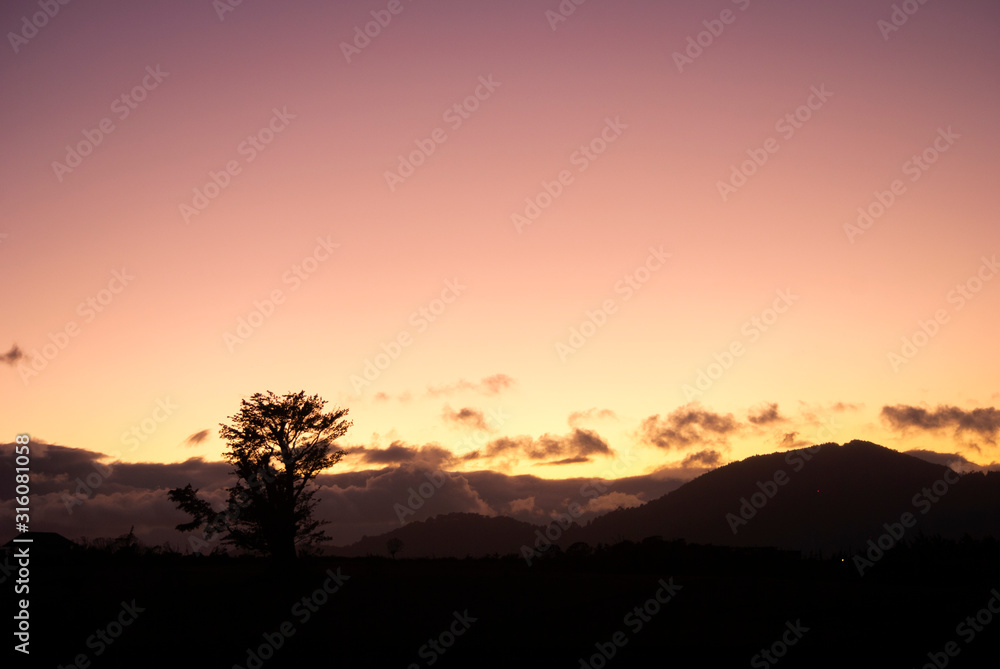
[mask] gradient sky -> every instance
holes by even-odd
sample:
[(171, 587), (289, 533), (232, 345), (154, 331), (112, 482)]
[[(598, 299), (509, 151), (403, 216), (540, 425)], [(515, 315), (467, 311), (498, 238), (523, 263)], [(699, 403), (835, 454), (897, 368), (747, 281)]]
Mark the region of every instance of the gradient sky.
[[(960, 452), (979, 464), (998, 461), (1000, 283), (990, 266), (998, 252), (1000, 6), (988, 0), (929, 1), (890, 32), (891, 1), (587, 2), (555, 24), (558, 1), (325, 3), (246, 1), (220, 16), (211, 2), (69, 3), (26, 40), (10, 38), (39, 7), (19, 0), (0, 9), (8, 44), (0, 50), (3, 217), (0, 227), (0, 353), (0, 442), (26, 431), (35, 439), (96, 451), (129, 463), (220, 459), (219, 425), (253, 392), (307, 390), (349, 409), (354, 425), (341, 443), (356, 450), (437, 444), (459, 457), (510, 437), (503, 454), (453, 463), (453, 467), (561, 477), (596, 475), (624, 452), (638, 457), (620, 473), (639, 474), (684, 461), (716, 464), (801, 443), (866, 439), (895, 448)], [(399, 337), (409, 344), (363, 388), (351, 380)], [(349, 58), (342, 46), (373, 20), (372, 12), (392, 20)], [(613, 307), (578, 350), (560, 349), (593, 313)], [(228, 164), (233, 172), (198, 214), (185, 209)], [(435, 147), (402, 182), (385, 176), (422, 145)], [(512, 220), (545, 190), (560, 191), (528, 226)], [(733, 192), (719, 189), (753, 154), (763, 163)], [(860, 207), (877, 213), (881, 194), (894, 201), (864, 229), (856, 229)], [(907, 358), (902, 345), (923, 323), (933, 334)], [(67, 145), (93, 151), (68, 170)], [(712, 366), (734, 344), (740, 353), (725, 370)], [(282, 300), (259, 322), (253, 312), (275, 295)], [(234, 344), (241, 317), (260, 325)], [(781, 314), (766, 311), (789, 292), (793, 297)], [(342, 469), (367, 468), (361, 457), (348, 457)], [(120, 99), (145, 81), (138, 103)], [(48, 344), (51, 361), (30, 368)], [(533, 457), (531, 449), (548, 444), (550, 457)]]

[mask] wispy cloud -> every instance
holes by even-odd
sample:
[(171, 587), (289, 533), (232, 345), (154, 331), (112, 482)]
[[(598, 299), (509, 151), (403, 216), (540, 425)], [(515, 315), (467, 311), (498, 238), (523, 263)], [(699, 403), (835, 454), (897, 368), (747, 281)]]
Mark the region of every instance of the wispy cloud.
[(659, 414), (648, 417), (642, 424), (639, 434), (640, 440), (663, 449), (683, 449), (694, 445), (713, 444), (721, 445), (728, 443), (728, 436), (739, 429), (741, 425), (732, 414), (719, 414), (702, 408), (697, 404), (689, 404), (675, 410), (665, 418), (661, 418)]
[(893, 429), (900, 431), (911, 429), (930, 431), (953, 428), (956, 437), (970, 432), (978, 435), (995, 445), (997, 433), (1000, 429), (1000, 411), (993, 407), (979, 408), (969, 411), (954, 406), (942, 405), (933, 410), (909, 405), (897, 405), (895, 406), (884, 406), (881, 411), (881, 417)]
[(455, 455), (447, 449), (436, 444), (428, 444), (418, 447), (410, 446), (401, 441), (396, 440), (384, 448), (360, 446), (350, 447), (344, 449), (349, 457), (359, 460), (362, 464), (377, 465), (395, 465), (419, 463), (435, 467), (444, 466), (456, 462)]
[(484, 378), (477, 382), (472, 382), (462, 379), (455, 383), (429, 387), (427, 391), (428, 396), (434, 397), (451, 395), (460, 392), (474, 392), (492, 396), (516, 385), (514, 379), (504, 374), (495, 374)]
[(689, 455), (685, 457), (681, 464), (681, 468), (704, 467), (718, 467), (722, 461), (722, 455), (719, 451), (707, 449)]
[(480, 410), (468, 407), (463, 408), (456, 411), (449, 406), (445, 406), (443, 410), (443, 418), (445, 422), (465, 427), (483, 431), (492, 431), (483, 412)]
[(10, 350), (4, 354), (0, 354), (0, 361), (9, 365), (14, 365), (25, 356), (17, 344), (14, 344)]
[(798, 439), (799, 432), (794, 431), (792, 432), (784, 433), (783, 437), (780, 443), (780, 447), (786, 449), (797, 449), (812, 445), (807, 441)]
[(203, 442), (207, 440), (211, 433), (209, 429), (204, 429), (193, 434), (186, 438), (184, 442), (184, 445), (192, 447), (201, 445)]
[(543, 435), (537, 439), (528, 436), (504, 437), (493, 440), (481, 450), (468, 455), (466, 459), (484, 459), (503, 458), (515, 461), (523, 459), (536, 460), (547, 460), (556, 459), (550, 464), (567, 464), (589, 461), (593, 455), (613, 455), (612, 449), (596, 432), (577, 428), (570, 434), (563, 436)]
[(587, 410), (574, 412), (570, 413), (568, 417), (568, 424), (573, 428), (579, 427), (581, 423), (595, 420), (610, 419), (617, 419), (616, 413), (609, 409), (602, 409), (592, 408)]
[(761, 406), (755, 407), (749, 412), (748, 417), (749, 422), (758, 425), (764, 425), (785, 420), (780, 414), (777, 403), (765, 403)]

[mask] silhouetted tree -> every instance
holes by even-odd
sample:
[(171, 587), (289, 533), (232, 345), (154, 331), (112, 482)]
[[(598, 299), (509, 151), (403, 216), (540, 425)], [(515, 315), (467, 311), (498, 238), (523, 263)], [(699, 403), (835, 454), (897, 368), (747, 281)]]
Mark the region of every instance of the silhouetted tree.
[(329, 538), (319, 527), (327, 522), (313, 519), (312, 513), (317, 502), (314, 479), (322, 471), (338, 463), (344, 455), (344, 451), (331, 451), (332, 442), (344, 434), (352, 423), (343, 419), (349, 411), (341, 408), (324, 414), (325, 399), (299, 392), (278, 396), (269, 391), (266, 395), (259, 393), (241, 402), (240, 412), (230, 417), (231, 425), (221, 424), (220, 434), (230, 448), (224, 456), (232, 465), (237, 478), (236, 485), (230, 488), (227, 510), (215, 512), (208, 502), (198, 497), (191, 485), (170, 490), (168, 496), (179, 508), (192, 516), (192, 521), (176, 526), (180, 531), (191, 531), (204, 526), (207, 536), (224, 532), (224, 541), (238, 547), (264, 552), (283, 562), (295, 559), (297, 546), (309, 546)]
[(403, 544), (402, 540), (397, 537), (393, 537), (388, 540), (386, 544), (388, 552), (393, 559), (395, 558), (395, 554), (403, 548)]

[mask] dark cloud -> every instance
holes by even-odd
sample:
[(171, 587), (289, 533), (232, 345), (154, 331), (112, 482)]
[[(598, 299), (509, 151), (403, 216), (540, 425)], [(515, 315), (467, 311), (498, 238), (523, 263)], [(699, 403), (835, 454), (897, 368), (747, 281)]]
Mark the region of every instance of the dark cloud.
[(420, 447), (408, 446), (404, 442), (396, 440), (387, 447), (383, 448), (359, 446), (345, 448), (348, 458), (357, 457), (361, 463), (375, 465), (408, 464), (419, 463), (436, 467), (448, 465), (455, 461), (455, 457), (452, 452), (436, 444), (428, 444)]
[(567, 436), (555, 436), (546, 434), (536, 439), (527, 436), (511, 437), (503, 437), (493, 440), (482, 449), (476, 452), (477, 458), (506, 458), (516, 461), (521, 459), (542, 460), (554, 459), (563, 460), (580, 457), (587, 458), (592, 455), (613, 455), (612, 449), (598, 434), (592, 431), (578, 428)]
[(906, 405), (884, 406), (881, 411), (882, 418), (895, 430), (902, 431), (909, 429), (932, 431), (948, 428), (954, 428), (956, 438), (968, 432), (974, 433), (994, 444), (1000, 427), (1000, 411), (992, 407), (975, 409), (968, 411), (952, 406), (943, 405), (932, 411), (925, 408)]
[(705, 410), (696, 404), (689, 404), (677, 409), (664, 419), (659, 414), (646, 418), (640, 429), (640, 438), (645, 442), (664, 449), (683, 449), (693, 445), (712, 444), (727, 444), (729, 435), (740, 428), (741, 424), (730, 414), (724, 415)]
[(722, 456), (718, 451), (706, 449), (689, 455), (685, 457), (681, 464), (682, 468), (701, 467), (717, 467), (721, 464)]
[(785, 433), (780, 443), (780, 448), (791, 449), (799, 449), (810, 445), (808, 441), (798, 439), (799, 432), (792, 431), (794, 432)]
[(552, 461), (540, 463), (536, 463), (536, 466), (559, 465), (576, 464), (590, 462), (591, 458), (584, 456), (574, 456), (555, 461)]
[[(136, 487), (147, 489), (171, 488), (190, 483), (195, 487), (216, 487), (231, 485), (231, 465), (224, 462), (207, 462), (200, 458), (192, 458), (180, 463), (132, 463), (112, 462), (108, 456), (99, 452), (56, 445), (37, 443), (31, 443), (32, 494), (75, 494), (78, 489), (83, 495), (90, 489), (106, 494), (129, 491)], [(0, 445), (0, 481), (13, 480), (14, 472), (13, 445)], [(0, 486), (0, 500), (9, 499), (13, 492), (11, 488)]]
[(497, 374), (484, 378), (478, 382), (472, 382), (462, 379), (455, 383), (428, 388), (427, 394), (432, 397), (443, 395), (450, 395), (458, 392), (467, 391), (476, 392), (487, 395), (495, 395), (515, 385), (515, 380), (504, 374)]
[(443, 417), (446, 423), (453, 423), (461, 426), (489, 432), (491, 428), (487, 424), (485, 416), (483, 412), (479, 410), (467, 407), (461, 409), (457, 411), (452, 410), (450, 406), (446, 406), (443, 410)]
[(579, 427), (581, 423), (589, 420), (602, 419), (617, 419), (615, 412), (609, 409), (602, 409), (592, 408), (585, 411), (573, 412), (568, 416), (568, 424), (574, 428)]
[(4, 354), (0, 354), (0, 361), (9, 365), (14, 365), (25, 356), (17, 344), (13, 344), (11, 350)]
[(991, 471), (1000, 471), (1000, 463), (995, 463), (984, 466), (970, 461), (960, 454), (954, 453), (942, 453), (920, 449), (912, 449), (904, 452), (907, 454), (935, 464), (949, 467), (959, 473)]
[(777, 403), (765, 403), (764, 405), (750, 410), (748, 417), (748, 421), (756, 425), (764, 425), (785, 420), (780, 414)]
[(211, 432), (209, 429), (204, 429), (193, 434), (186, 438), (184, 444), (187, 446), (197, 446), (202, 444), (210, 436)]
[[(406, 522), (449, 512), (502, 513), (530, 522), (547, 523), (554, 514), (565, 513), (570, 503), (578, 503), (583, 510), (582, 522), (620, 506), (634, 506), (666, 494), (699, 473), (695, 470), (664, 470), (654, 474), (613, 479), (602, 478), (547, 479), (529, 475), (510, 476), (494, 470), (460, 473), (444, 471), (430, 460), (451, 458), (449, 451), (433, 444), (417, 448), (396, 442), (384, 449), (343, 448), (364, 462), (393, 459), (406, 460), (403, 464), (359, 471), (337, 472), (335, 467), (317, 476), (317, 517), (331, 522), (325, 526), (335, 545), (344, 545), (400, 527), (399, 509), (415, 512), (402, 515)], [(192, 458), (180, 463), (108, 463), (103, 453), (32, 441), (32, 521), (39, 531), (54, 531), (72, 539), (120, 536), (134, 526), (137, 537), (146, 544), (157, 545), (168, 542), (183, 552), (189, 550), (189, 535), (176, 531), (175, 526), (190, 519), (167, 499), (167, 490), (190, 484), (217, 509), (223, 508), (227, 495), (226, 489), (234, 483), (231, 464)], [(570, 435), (557, 439), (567, 447), (600, 452), (602, 443), (597, 436)], [(13, 481), (13, 444), (0, 445), (0, 480)], [(0, 504), (0, 527), (13, 527), (13, 504)], [(12, 493), (11, 486), (0, 486), (0, 493)], [(579, 454), (565, 454), (562, 459), (587, 456)], [(11, 537), (0, 535), (0, 542)]]

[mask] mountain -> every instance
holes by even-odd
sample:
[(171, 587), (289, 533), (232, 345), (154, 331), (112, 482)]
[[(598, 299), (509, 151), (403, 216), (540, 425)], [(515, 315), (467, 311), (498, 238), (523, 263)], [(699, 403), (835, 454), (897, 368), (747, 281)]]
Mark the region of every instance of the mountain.
[(496, 553), (503, 554), (519, 551), (521, 545), (533, 542), (537, 526), (503, 516), (491, 517), (470, 513), (451, 513), (433, 517), (427, 520), (410, 522), (393, 531), (373, 537), (365, 537), (350, 546), (329, 549), (328, 554), (343, 557), (360, 557), (368, 555), (388, 555), (387, 542), (391, 539), (398, 539), (402, 542), (399, 557), (479, 557)]
[(632, 510), (611, 512), (567, 534), (567, 540), (592, 543), (639, 539), (655, 535), (697, 542), (739, 546), (769, 546), (807, 551), (852, 551), (885, 532), (885, 524), (899, 523), (903, 513), (912, 513), (916, 521), (906, 532), (959, 538), (964, 534), (1000, 536), (1000, 475), (971, 474), (962, 477), (945, 467), (868, 442), (856, 440), (842, 446), (830, 443), (798, 450), (751, 457), (708, 472), (671, 493)]
[[(654, 500), (637, 507), (616, 510), (565, 531), (554, 523), (549, 526), (554, 542), (564, 549), (579, 541), (595, 545), (657, 536), (697, 543), (736, 546), (766, 546), (809, 552), (853, 552), (892, 529), (911, 539), (921, 534), (951, 538), (1000, 536), (1000, 472), (958, 474), (949, 468), (868, 442), (856, 440), (842, 446), (832, 443), (789, 451), (756, 456), (715, 469)], [(451, 514), (405, 525), (392, 532), (332, 551), (338, 555), (386, 554), (386, 540), (395, 536), (404, 542), (401, 557), (454, 556), (519, 553), (523, 545), (534, 546), (540, 527), (503, 517), (488, 518), (474, 514)]]

